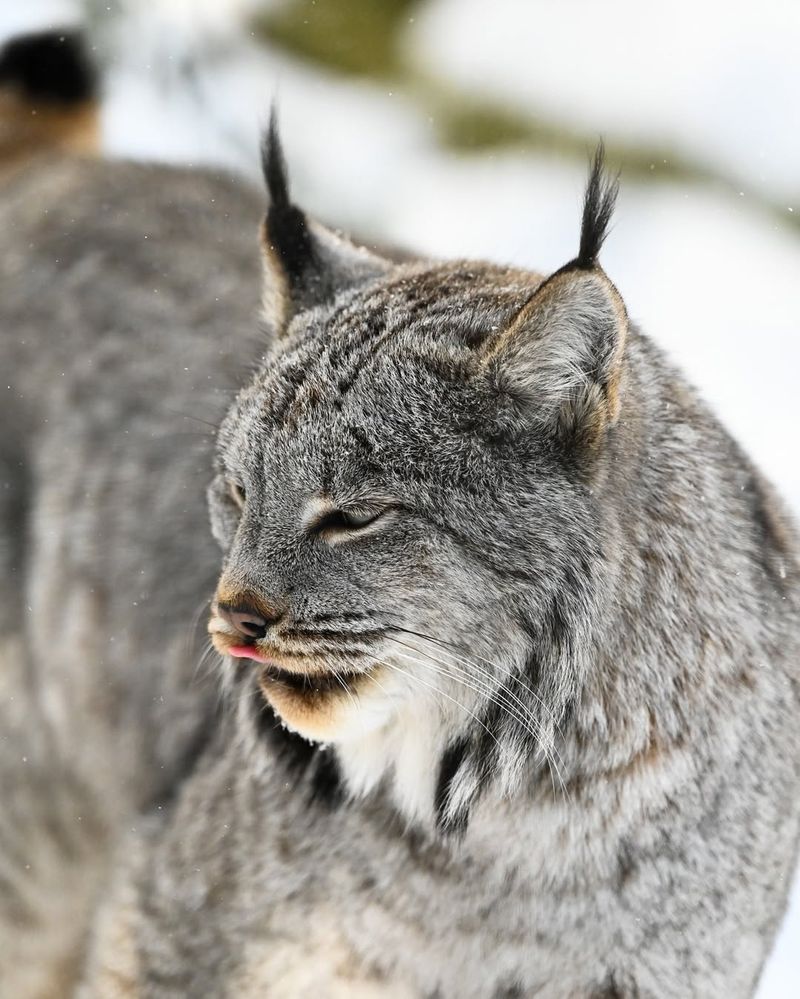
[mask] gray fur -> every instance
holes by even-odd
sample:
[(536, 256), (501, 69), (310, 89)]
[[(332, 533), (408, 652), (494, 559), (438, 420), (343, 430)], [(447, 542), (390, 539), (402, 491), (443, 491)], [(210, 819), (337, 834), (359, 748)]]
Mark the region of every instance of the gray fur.
[[(567, 268), (550, 278), (482, 263), (351, 265), (358, 253), (311, 222), (307, 231), (325, 247), (304, 266), (282, 271), (281, 240), (267, 230), (269, 351), (228, 411), (220, 431), (210, 501), (213, 531), (223, 550), (218, 599), (249, 601), (273, 622), (258, 645), (275, 663), (309, 671), (306, 693), (287, 701), (285, 676), (242, 657), (219, 661), (229, 710), (173, 807), (149, 818), (122, 846), (113, 886), (99, 910), (82, 996), (223, 996), (662, 997), (751, 996), (785, 905), (800, 823), (798, 540), (768, 485), (656, 347), (628, 323), (618, 292), (596, 265)], [(93, 507), (74, 549), (103, 579), (113, 570), (128, 596), (131, 574), (88, 541), (108, 534), (107, 509), (163, 589), (147, 617), (140, 674), (97, 658), (80, 667), (91, 685), (103, 665), (120, 686), (111, 705), (138, 704), (133, 730), (159, 731), (144, 695), (165, 685), (175, 715), (188, 664), (158, 662), (158, 650), (186, 627), (214, 560), (194, 519), (199, 489), (188, 485), (210, 455), (176, 466), (174, 440), (148, 459), (147, 434), (175, 427), (144, 385), (166, 369), (161, 347), (144, 352), (120, 331), (107, 340), (121, 361), (97, 387), (60, 410), (76, 423), (68, 440), (87, 456), (64, 467), (65, 442), (37, 433), (38, 484), (110, 474), (119, 491)], [(203, 327), (194, 297), (213, 266), (193, 259), (185, 288), (162, 314), (143, 309), (141, 274), (124, 264), (114, 299), (131, 287), (132, 329), (178, 324), (177, 355), (197, 350), (183, 406), (219, 364), (204, 335), (218, 334), (224, 309)], [(149, 421), (126, 476), (113, 477), (120, 434), (144, 404)], [(63, 597), (73, 577), (60, 557), (35, 571)], [(49, 529), (69, 543), (75, 504), (60, 504)], [(172, 544), (160, 533), (185, 495), (193, 497)], [(210, 627), (219, 649), (240, 642), (215, 609)], [(133, 753), (144, 782), (155, 773), (147, 735)], [(241, 321), (248, 308), (233, 279), (226, 304)], [(232, 250), (240, 237), (224, 233), (231, 276), (246, 267)], [(341, 510), (377, 518), (353, 529), (330, 514)], [(134, 384), (128, 364), (143, 373), (131, 405), (114, 405)], [(222, 214), (238, 197), (223, 183), (214, 199)], [(224, 340), (230, 359), (256, 360), (233, 338)], [(103, 214), (80, 246), (105, 241)], [(269, 702), (292, 728), (316, 741), (309, 743), (279, 727)], [(180, 237), (206, 245), (183, 216)], [(21, 260), (32, 237), (17, 223)], [(327, 690), (332, 673), (354, 692)], [(196, 696), (187, 717), (208, 718)], [(97, 205), (97, 177), (82, 196)], [(181, 265), (174, 248), (162, 268)], [(187, 746), (185, 728), (169, 746)], [(170, 785), (181, 780), (174, 755)]]
[(218, 698), (204, 651), (203, 623), (219, 561), (208, 531), (204, 494), (216, 424), (259, 349), (254, 317), (258, 302), (257, 222), (264, 200), (221, 177), (185, 171), (56, 159), (27, 164), (5, 180), (0, 197), (0, 485), (0, 994), (5, 999), (66, 995), (83, 948), (87, 922), (120, 830), (129, 831), (141, 809), (161, 808), (213, 729)]

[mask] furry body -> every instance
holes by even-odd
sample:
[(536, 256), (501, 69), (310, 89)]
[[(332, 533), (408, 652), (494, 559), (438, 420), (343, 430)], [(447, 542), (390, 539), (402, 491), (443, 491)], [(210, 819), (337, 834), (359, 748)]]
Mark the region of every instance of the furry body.
[[(138, 811), (162, 806), (208, 736), (217, 698), (200, 661), (204, 643), (198, 624), (213, 589), (217, 557), (208, 534), (204, 492), (213, 436), (206, 422), (218, 420), (246, 366), (240, 349), (256, 348), (252, 318), (259, 294), (253, 217), (262, 202), (222, 178), (175, 171), (54, 159), (27, 165), (7, 179), (0, 198), (3, 240), (0, 262), (0, 368), (3, 372), (0, 517), (2, 749), (0, 765), (0, 996), (64, 996), (81, 960), (89, 916), (120, 827), (129, 830)], [(182, 317), (176, 304), (190, 300), (194, 303)], [(217, 216), (214, 199), (229, 201)]]
[[(210, 505), (224, 568), (217, 601), (247, 598), (274, 623), (273, 655), (316, 662), (366, 683), (354, 699), (295, 695), (249, 659), (224, 660), (229, 709), (220, 722), (190, 680), (196, 653), (164, 657), (211, 589), (220, 560), (206, 540), (200, 484), (212, 474), (208, 439), (179, 445), (183, 411), (212, 421), (206, 384), (245, 384), (244, 368), (259, 357), (245, 335), (255, 293), (248, 215), (253, 201), (210, 177), (123, 167), (52, 168), (22, 181), (3, 209), (14, 242), (2, 257), (16, 295), (3, 294), (5, 369), (18, 372), (8, 466), (34, 468), (11, 512), (32, 519), (33, 548), (8, 556), (16, 579), (24, 570), (37, 612), (9, 618), (35, 679), (33, 699), (102, 800), (111, 786), (125, 789), (107, 822), (103, 860), (136, 810), (152, 813), (122, 845), (112, 890), (99, 905), (84, 996), (209, 996), (672, 997), (750, 996), (784, 908), (800, 822), (798, 543), (765, 482), (657, 349), (624, 321), (615, 291), (588, 254), (554, 279), (482, 264), (396, 264), (361, 253), (274, 196), (266, 233), (271, 350), (223, 422)], [(320, 519), (356, 500), (383, 517), (360, 534), (322, 526)], [(194, 773), (182, 779), (199, 731), (213, 734)], [(283, 730), (263, 698), (305, 735), (316, 725), (324, 746)], [(56, 645), (40, 621), (68, 623), (78, 637)], [(586, 359), (572, 324), (603, 333)], [(126, 636), (118, 654), (96, 636)], [(143, 571), (145, 608), (131, 610)], [(40, 216), (42, 182), (53, 214)], [(14, 584), (4, 606), (25, 590)]]
[[(648, 498), (645, 554), (626, 554), (602, 651), (558, 746), (563, 792), (546, 770), (509, 800), (492, 786), (473, 808), (462, 839), (442, 843), (426, 831), (408, 834), (394, 814), (407, 790), (392, 768), (413, 755), (413, 743), (437, 747), (413, 777), (430, 810), (414, 818), (431, 828), (436, 764), (444, 748), (419, 707), (398, 722), (408, 728), (408, 742), (371, 735), (337, 751), (346, 775), (358, 756), (382, 759), (381, 784), (366, 802), (327, 810), (313, 768), (302, 781), (257, 745), (236, 743), (189, 785), (169, 827), (157, 834), (137, 883), (146, 922), (134, 921), (140, 939), (132, 994), (149, 996), (214, 994), (296, 996), (335, 994), (332, 982), (371, 984), (377, 996), (402, 984), (414, 996), (750, 996), (785, 903), (797, 836), (796, 677), (775, 665), (794, 640), (793, 611), (767, 625), (760, 610), (742, 627), (746, 607), (768, 579), (783, 608), (785, 550), (767, 518), (758, 532), (738, 534), (732, 551), (727, 516), (768, 502), (752, 472), (731, 449), (738, 470), (721, 475), (706, 462), (681, 455), (623, 471), (610, 488), (622, 490), (629, 519), (636, 514), (628, 491), (631, 481)], [(651, 347), (634, 336), (629, 348), (630, 376), (672, 400), (661, 441), (686, 440), (689, 422), (719, 449), (733, 448), (700, 405), (678, 382)], [(691, 570), (701, 553), (685, 547), (676, 528), (677, 508), (704, 527), (703, 569)], [(721, 594), (729, 602), (732, 577), (736, 594), (728, 625), (708, 633)], [(648, 609), (686, 623), (679, 633), (641, 622)], [(662, 666), (670, 644), (684, 669), (665, 684)], [(720, 507), (697, 506), (694, 495), (728, 492)], [(713, 568), (723, 552), (735, 563), (723, 574)], [(774, 742), (774, 720), (784, 719), (782, 744)]]

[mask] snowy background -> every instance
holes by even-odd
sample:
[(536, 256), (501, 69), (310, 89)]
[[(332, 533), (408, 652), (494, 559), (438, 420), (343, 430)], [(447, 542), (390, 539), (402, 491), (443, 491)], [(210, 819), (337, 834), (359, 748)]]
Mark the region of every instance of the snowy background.
[[(480, 256), (552, 270), (574, 255), (588, 154), (601, 134), (623, 181), (618, 211), (602, 262), (627, 301), (630, 314), (678, 360), (735, 433), (800, 513), (800, 463), (797, 459), (795, 402), (800, 354), (800, 0), (677, 0), (659, 6), (634, 0), (128, 0), (1, 0), (0, 41), (23, 30), (84, 24), (103, 72), (102, 143), (107, 154), (223, 165), (258, 180), (258, 131), (276, 94), (297, 200), (330, 223), (356, 231), (360, 238), (400, 243), (436, 255)], [(796, 999), (800, 994), (800, 886), (758, 993), (759, 999)]]

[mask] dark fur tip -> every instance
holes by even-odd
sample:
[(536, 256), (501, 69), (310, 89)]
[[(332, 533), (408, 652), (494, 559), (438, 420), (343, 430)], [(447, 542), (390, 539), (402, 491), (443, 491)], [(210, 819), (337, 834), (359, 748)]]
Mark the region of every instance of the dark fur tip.
[(574, 265), (586, 269), (595, 266), (602, 246), (606, 238), (614, 209), (618, 192), (618, 177), (610, 178), (605, 171), (605, 150), (601, 140), (596, 149), (591, 166), (589, 179), (584, 199), (579, 252)]
[(261, 150), (263, 171), (269, 198), (269, 205), (266, 218), (266, 233), (269, 246), (277, 255), (290, 279), (297, 280), (310, 263), (313, 251), (305, 214), (291, 202), (288, 179), (288, 172), (279, 134), (276, 109), (273, 105), (268, 128), (263, 138)]
[(95, 70), (87, 54), (83, 40), (78, 32), (61, 30), (24, 35), (10, 40), (0, 51), (0, 84), (18, 87), (27, 100), (67, 104), (76, 104), (91, 100), (97, 95), (97, 83)]
[(274, 104), (271, 109), (268, 127), (262, 139), (261, 150), (262, 167), (270, 202), (270, 207), (280, 210), (290, 207), (290, 199), (288, 181), (288, 172), (279, 133), (277, 111)]
[(466, 757), (469, 746), (467, 738), (461, 738), (452, 743), (444, 752), (440, 761), (434, 800), (434, 809), (437, 828), (441, 834), (458, 838), (465, 833), (468, 822), (468, 814), (466, 810), (461, 810), (455, 815), (448, 813), (449, 798), (452, 783)]

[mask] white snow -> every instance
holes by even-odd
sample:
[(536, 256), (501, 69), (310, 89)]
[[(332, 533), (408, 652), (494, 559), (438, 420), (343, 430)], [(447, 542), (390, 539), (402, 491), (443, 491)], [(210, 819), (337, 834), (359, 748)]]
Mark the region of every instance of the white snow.
[(800, 4), (795, 0), (761, 0), (757, 4), (723, 0), (672, 0), (667, 4), (644, 3), (639, 0), (491, 0), (434, 0), (421, 8), (408, 32), (407, 51), (422, 69), (482, 96), (491, 95), (526, 114), (639, 143), (655, 141), (761, 189), (790, 198), (800, 196), (800, 57)]
[(82, 23), (82, 0), (32, 0), (26, 4), (16, 0), (6, 0), (0, 6), (0, 45), (19, 35), (47, 30), (57, 27), (67, 27)]

